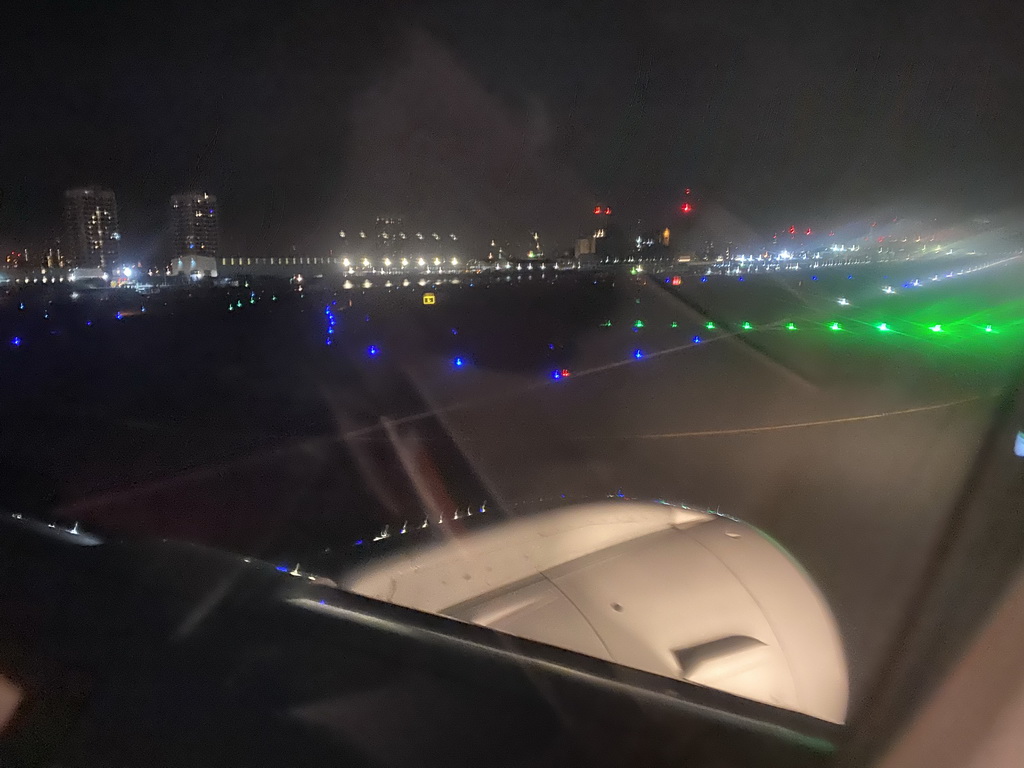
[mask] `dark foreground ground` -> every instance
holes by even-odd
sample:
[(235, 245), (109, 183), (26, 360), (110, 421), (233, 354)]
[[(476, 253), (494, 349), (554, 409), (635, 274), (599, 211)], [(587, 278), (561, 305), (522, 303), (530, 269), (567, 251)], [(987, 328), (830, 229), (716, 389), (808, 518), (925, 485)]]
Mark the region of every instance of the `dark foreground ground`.
[(988, 256), (968, 260), (842, 267), (767, 275), (684, 277), (676, 287), (662, 275), (587, 275), (548, 281), (439, 285), (434, 307), (421, 303), (425, 287), (355, 289), (261, 284), (239, 289), (201, 289), (146, 297), (124, 292), (71, 296), (34, 289), (9, 294), (0, 301), (0, 395), (5, 417), (0, 442), (6, 502), (122, 534), (184, 538), (327, 572), (395, 545), (397, 537), (373, 544), (374, 535), (422, 523), (427, 508), (443, 515), (487, 502), (486, 519), (609, 494), (672, 500), (721, 510), (759, 526), (791, 551), (817, 581), (836, 613), (847, 644), (855, 699), (883, 657), (934, 540), (960, 491), (1006, 389), (1016, 387), (1024, 325), (1024, 265), (1017, 259), (975, 271), (1004, 257)]

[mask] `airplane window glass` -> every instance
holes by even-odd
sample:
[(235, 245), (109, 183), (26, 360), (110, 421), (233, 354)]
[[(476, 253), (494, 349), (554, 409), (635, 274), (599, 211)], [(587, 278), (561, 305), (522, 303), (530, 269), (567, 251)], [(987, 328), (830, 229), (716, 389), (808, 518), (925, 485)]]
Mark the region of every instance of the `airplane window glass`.
[(925, 591), (990, 443), (1004, 460), (1024, 456), (1024, 425), (1005, 416), (1019, 380), (1024, 329), (1020, 44), (1004, 32), (1017, 11), (998, 3), (912, 9), (798, 2), (791, 7), (583, 3), (390, 3), (361, 9), (318, 1), (253, 11), (242, 4), (25, 8), (26, 27), (5, 40), (0, 188), (1, 510), (104, 541), (185, 540), (272, 565), (285, 580), (300, 578), (559, 649), (671, 680), (679, 696), (700, 686), (842, 724), (873, 696)]

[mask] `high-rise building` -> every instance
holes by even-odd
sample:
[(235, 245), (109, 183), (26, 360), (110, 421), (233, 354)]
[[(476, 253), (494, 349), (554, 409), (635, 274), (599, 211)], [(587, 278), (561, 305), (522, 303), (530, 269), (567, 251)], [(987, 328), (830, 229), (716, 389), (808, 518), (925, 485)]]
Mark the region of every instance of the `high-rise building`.
[(64, 193), (64, 220), (66, 236), (65, 247), (66, 261), (70, 267), (111, 268), (117, 265), (120, 237), (116, 199), (113, 191), (101, 188), (88, 187), (68, 190)]
[(176, 194), (171, 197), (171, 255), (173, 260), (204, 256), (216, 258), (219, 240), (217, 198), (201, 191), (182, 194)]

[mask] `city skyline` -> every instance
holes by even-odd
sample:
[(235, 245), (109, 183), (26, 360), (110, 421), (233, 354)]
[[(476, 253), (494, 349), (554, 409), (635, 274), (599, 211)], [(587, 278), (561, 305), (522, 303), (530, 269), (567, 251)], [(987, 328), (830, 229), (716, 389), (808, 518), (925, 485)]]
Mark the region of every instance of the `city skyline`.
[[(679, 257), (702, 257), (737, 254), (825, 251), (845, 243), (897, 244), (918, 241), (953, 243), (987, 229), (998, 239), (1024, 229), (1024, 217), (1011, 213), (988, 218), (954, 219), (870, 216), (831, 227), (814, 228), (794, 225), (742, 239), (751, 233), (730, 229), (731, 221), (722, 222), (722, 212), (686, 192), (686, 199), (673, 225), (647, 225), (639, 221), (620, 225), (611, 206), (596, 205), (589, 213), (587, 222), (570, 241), (542, 247), (549, 239), (532, 227), (505, 239), (491, 237), (486, 245), (468, 243), (453, 232), (417, 231), (424, 222), (409, 222), (396, 213), (380, 214), (364, 224), (338, 230), (330, 247), (314, 250), (295, 244), (275, 250), (226, 253), (220, 246), (218, 197), (199, 191), (170, 195), (169, 219), (150, 258), (140, 258), (129, 249), (125, 251), (118, 225), (119, 209), (114, 191), (96, 186), (66, 190), (62, 236), (7, 252), (7, 269), (122, 265), (161, 269), (174, 262), (204, 255), (226, 265), (225, 257), (269, 263), (330, 263), (348, 255), (355, 266), (368, 260), (375, 265), (390, 256), (395, 265), (424, 259), (428, 265), (436, 258), (493, 261), (497, 253), (510, 260), (581, 258), (615, 261), (630, 256), (658, 260), (670, 252)], [(74, 240), (91, 243), (91, 250), (75, 244)], [(703, 223), (700, 217), (705, 208), (711, 209)], [(729, 235), (730, 230), (742, 233), (739, 237)]]

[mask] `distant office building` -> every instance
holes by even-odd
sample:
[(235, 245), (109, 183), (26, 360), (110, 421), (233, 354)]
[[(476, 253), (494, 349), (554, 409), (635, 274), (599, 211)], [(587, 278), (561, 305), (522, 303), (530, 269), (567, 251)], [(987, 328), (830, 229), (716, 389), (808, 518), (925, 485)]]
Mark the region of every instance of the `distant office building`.
[(171, 253), (172, 261), (187, 260), (197, 256), (216, 258), (218, 249), (219, 236), (217, 204), (216, 197), (202, 192), (183, 193), (171, 196)]
[(68, 266), (105, 269), (112, 268), (117, 265), (120, 239), (117, 205), (114, 192), (108, 189), (90, 187), (67, 190), (64, 195), (65, 257)]

